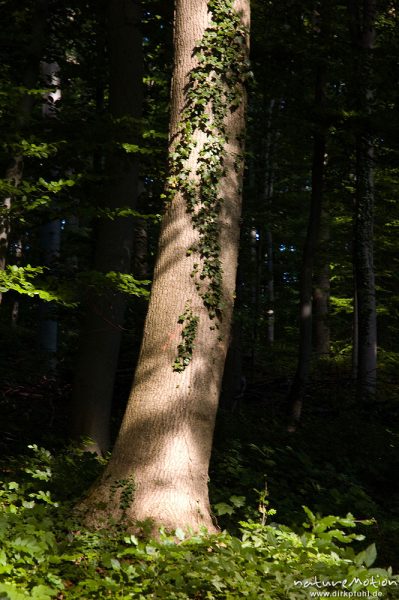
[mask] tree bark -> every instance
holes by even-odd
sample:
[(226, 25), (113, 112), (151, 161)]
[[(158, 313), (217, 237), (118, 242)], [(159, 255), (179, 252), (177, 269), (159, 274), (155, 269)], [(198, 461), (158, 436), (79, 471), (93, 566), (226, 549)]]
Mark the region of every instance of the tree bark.
[(273, 249), (273, 236), (270, 228), (270, 224), (274, 186), (274, 146), (276, 141), (277, 135), (273, 130), (273, 113), (275, 112), (276, 102), (274, 98), (270, 101), (266, 126), (265, 155), (264, 159), (265, 167), (265, 171), (263, 195), (263, 199), (267, 213), (269, 222), (265, 231), (264, 235), (267, 281), (266, 290), (267, 288), (267, 335), (267, 343), (271, 346), (274, 342), (274, 328), (275, 324), (274, 301), (274, 272)]
[[(204, 0), (175, 0), (174, 67), (171, 97), (170, 154), (172, 167), (168, 190), (173, 192), (167, 204), (162, 226), (152, 291), (140, 355), (130, 399), (110, 461), (104, 475), (91, 492), (83, 507), (87, 509), (86, 521), (95, 526), (110, 515), (132, 522), (150, 521), (155, 527), (161, 525), (172, 530), (178, 528), (197, 530), (203, 526), (215, 530), (210, 511), (207, 482), (214, 425), (229, 337), (234, 297), (240, 220), (245, 94), (241, 79), (234, 89), (239, 92), (239, 103), (233, 108), (227, 98), (230, 91), (229, 80), (210, 70), (205, 80), (192, 77), (203, 73), (198, 57), (214, 56), (214, 49), (208, 46), (207, 31), (215, 29), (211, 19), (211, 3)], [(217, 155), (211, 164), (223, 164), (222, 175), (215, 181), (221, 202), (217, 220), (202, 202), (208, 185), (202, 170), (210, 137), (216, 145), (218, 136), (208, 124), (216, 121), (213, 99), (207, 106), (196, 103), (201, 94), (214, 90), (219, 81), (223, 81), (223, 118), (225, 133), (223, 156)], [(224, 74), (246, 64), (248, 38), (241, 28), (249, 22), (249, 6), (246, 0), (237, 0), (226, 12), (225, 18), (233, 48), (239, 47), (238, 64), (225, 65)], [(211, 264), (204, 248), (197, 250), (203, 239), (199, 228), (209, 219), (216, 228), (213, 239), (217, 244), (222, 273), (221, 286), (222, 299), (218, 307), (213, 308), (211, 293), (216, 285), (214, 275), (197, 277), (198, 269)], [(194, 330), (192, 356), (186, 343), (185, 362), (179, 363), (176, 359), (190, 330)], [(195, 121), (188, 153), (184, 155), (186, 132), (190, 125), (187, 115), (189, 109)], [(194, 210), (190, 206), (193, 188), (198, 202)], [(206, 115), (207, 126), (201, 130), (197, 121)], [(99, 506), (100, 501), (107, 503), (107, 507)]]
[[(39, 311), (38, 336), (40, 349), (46, 354), (46, 358), (47, 368), (51, 371), (55, 371), (57, 363), (56, 355), (58, 348), (58, 321), (56, 308), (52, 305), (46, 302), (42, 302)], [(42, 112), (45, 128), (50, 128), (57, 117), (57, 103), (61, 98), (61, 92), (59, 72), (59, 65), (55, 62), (47, 62), (41, 61), (41, 71), (42, 79), (46, 87), (52, 87), (56, 89), (52, 92), (46, 93), (43, 99)], [(43, 265), (48, 268), (56, 267), (60, 257), (61, 243), (61, 223), (60, 219), (55, 219), (43, 224), (40, 229), (40, 246)], [(56, 178), (59, 173), (57, 169), (52, 169), (52, 177)]]
[(372, 83), (372, 55), (376, 33), (375, 28), (376, 4), (375, 0), (366, 0), (362, 5), (356, 0), (351, 0), (349, 4), (352, 38), (355, 54), (355, 68), (354, 79), (356, 83), (356, 102), (361, 124), (356, 136), (356, 181), (354, 223), (354, 247), (355, 305), (357, 309), (357, 360), (353, 360), (357, 367), (357, 395), (360, 400), (375, 396), (377, 377), (377, 327), (373, 239), (374, 207), (374, 140), (367, 124), (373, 98)]
[[(56, 355), (58, 348), (58, 323), (57, 312), (54, 306), (46, 302), (42, 302), (40, 306), (39, 321), (39, 344), (41, 349), (47, 354), (48, 360), (48, 366), (50, 370), (54, 370), (56, 366)], [(55, 267), (60, 258), (61, 240), (61, 223), (59, 219), (55, 219), (42, 225), (40, 232), (40, 243), (42, 255), (42, 263), (48, 268)]]
[(373, 165), (373, 147), (371, 141), (364, 138), (358, 141), (357, 152), (357, 176), (355, 230), (355, 253), (354, 257), (356, 284), (358, 321), (358, 350), (357, 373), (358, 397), (364, 399), (375, 395), (377, 378), (377, 327), (374, 264), (373, 239), (374, 204)]
[(260, 285), (261, 275), (261, 253), (260, 249), (261, 243), (260, 235), (256, 225), (252, 225), (250, 232), (250, 253), (251, 275), (251, 306), (252, 320), (251, 349), (251, 379), (254, 380), (257, 370), (256, 366), (259, 326)]
[(330, 289), (330, 277), (329, 254), (328, 250), (330, 235), (329, 212), (327, 206), (327, 199), (324, 198), (320, 217), (320, 234), (319, 236), (314, 279), (313, 304), (314, 336), (314, 345), (315, 351), (318, 357), (327, 357), (330, 353), (330, 329), (328, 321)]
[[(84, 448), (97, 453), (104, 453), (109, 449), (110, 441), (109, 429), (113, 391), (127, 301), (126, 296), (115, 291), (106, 292), (99, 290), (91, 293), (86, 302), (86, 313), (81, 329), (78, 362), (73, 388), (72, 409), (72, 430), (74, 438), (87, 440)], [(110, 4), (107, 22), (110, 60), (110, 113), (115, 120), (127, 119), (128, 128), (138, 127), (134, 121), (141, 117), (142, 105), (142, 36), (140, 30), (141, 5), (139, 1), (116, 0)], [(131, 265), (134, 226), (130, 217), (129, 218), (100, 219), (97, 223), (95, 245), (94, 270), (104, 273), (114, 271), (124, 273), (130, 273)], [(107, 172), (112, 181), (103, 193), (102, 206), (112, 210), (126, 206), (135, 207), (138, 193), (138, 160), (134, 155), (116, 151), (107, 162)], [(131, 134), (127, 141), (132, 141)]]
[(270, 346), (275, 342), (275, 310), (274, 277), (273, 243), (272, 231), (268, 229), (265, 234), (266, 255), (267, 273), (267, 297), (268, 301), (267, 318), (267, 341)]
[[(325, 134), (320, 125), (316, 123), (316, 129), (314, 134), (311, 203), (308, 227), (303, 254), (300, 283), (299, 328), (299, 347), (297, 368), (289, 395), (289, 403), (290, 419), (289, 430), (294, 431), (301, 418), (303, 400), (310, 371), (312, 352), (312, 302), (315, 255), (320, 234), (320, 225), (323, 195), (324, 171), (324, 166), (326, 143)], [(324, 88), (323, 83), (324, 75), (321, 67), (319, 67), (316, 78), (315, 97), (315, 104), (319, 112), (323, 105)]]

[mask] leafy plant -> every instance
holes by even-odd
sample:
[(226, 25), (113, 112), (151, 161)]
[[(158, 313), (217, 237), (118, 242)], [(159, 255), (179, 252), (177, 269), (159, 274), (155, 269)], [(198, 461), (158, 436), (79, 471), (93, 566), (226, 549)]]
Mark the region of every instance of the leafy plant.
[[(378, 592), (392, 598), (399, 582), (390, 569), (372, 568), (377, 553), (374, 543), (359, 551), (354, 547), (365, 538), (355, 530), (358, 525), (366, 526), (368, 522), (359, 522), (352, 515), (320, 517), (304, 506), (307, 521), (297, 530), (272, 522), (266, 524), (253, 520), (239, 522), (239, 534), (234, 536), (225, 531), (217, 535), (210, 535), (205, 531), (188, 536), (180, 529), (170, 535), (161, 530), (158, 539), (147, 539), (128, 533), (120, 526), (109, 524), (106, 529), (93, 532), (84, 529), (75, 518), (71, 518), (71, 503), (65, 500), (66, 493), (60, 484), (75, 469), (75, 477), (68, 480), (73, 498), (80, 478), (84, 479), (98, 460), (86, 454), (72, 451), (56, 456), (33, 444), (30, 457), (22, 457), (6, 471), (0, 494), (0, 597), (9, 600), (37, 599), (87, 600), (112, 597), (116, 599), (205, 600), (289, 598), (294, 600), (309, 597), (310, 592), (322, 592), (328, 596), (333, 589), (348, 592)], [(245, 498), (231, 494), (228, 502), (214, 506), (217, 511), (231, 513), (245, 505)]]

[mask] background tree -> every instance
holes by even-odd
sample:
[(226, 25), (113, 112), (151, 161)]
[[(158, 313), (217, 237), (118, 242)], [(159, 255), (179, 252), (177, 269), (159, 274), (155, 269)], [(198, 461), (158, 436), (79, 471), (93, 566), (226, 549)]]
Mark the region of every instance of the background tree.
[[(128, 2), (121, 0), (111, 4), (108, 8), (105, 17), (109, 55), (109, 110), (115, 135), (110, 152), (104, 158), (106, 183), (101, 193), (100, 206), (103, 212), (136, 208), (139, 191), (137, 142), (142, 112), (142, 89), (143, 69), (141, 21), (141, 6), (139, 2)], [(113, 289), (103, 290), (92, 288), (86, 300), (85, 315), (80, 336), (80, 346), (73, 392), (73, 432), (76, 437), (90, 439), (88, 448), (99, 453), (107, 451), (110, 443), (109, 433), (112, 398), (127, 299), (126, 295)], [(111, 219), (107, 215), (97, 220), (95, 227), (96, 231), (93, 266), (98, 273), (115, 272), (129, 274), (132, 268), (133, 228), (132, 217), (114, 215)]]
[[(314, 113), (317, 119), (313, 136), (313, 149), (311, 183), (311, 199), (308, 225), (303, 254), (300, 277), (299, 296), (299, 348), (297, 369), (290, 392), (290, 399), (291, 420), (290, 429), (294, 430), (296, 425), (300, 420), (304, 395), (310, 371), (312, 355), (313, 309), (312, 305), (316, 256), (321, 244), (321, 220), (323, 212), (324, 188), (324, 175), (326, 144), (326, 136), (323, 113), (325, 101), (325, 90), (326, 66), (321, 53), (320, 61), (315, 68), (315, 74)], [(313, 27), (320, 36), (319, 45), (324, 49), (327, 45), (325, 39), (325, 26), (324, 19), (328, 20), (327, 15), (318, 13), (316, 8), (313, 20)]]
[(372, 109), (373, 95), (372, 53), (376, 34), (375, 28), (376, 2), (370, 0), (361, 7), (357, 1), (349, 2), (352, 38), (355, 56), (354, 71), (356, 106), (359, 112), (359, 129), (356, 134), (356, 186), (354, 206), (354, 236), (355, 320), (356, 348), (357, 354), (355, 358), (358, 386), (360, 397), (375, 395), (377, 362), (377, 335), (373, 235), (375, 193), (374, 195), (374, 143), (368, 120)]

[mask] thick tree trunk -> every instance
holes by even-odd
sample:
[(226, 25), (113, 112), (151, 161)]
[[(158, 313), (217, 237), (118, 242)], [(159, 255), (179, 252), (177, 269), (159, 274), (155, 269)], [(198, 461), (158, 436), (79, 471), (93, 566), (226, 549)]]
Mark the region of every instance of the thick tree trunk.
[[(169, 179), (170, 200), (167, 205), (162, 227), (152, 292), (135, 380), (122, 426), (106, 472), (85, 502), (87, 522), (97, 525), (110, 514), (134, 522), (148, 520), (173, 530), (178, 527), (197, 530), (202, 526), (215, 530), (210, 511), (207, 482), (214, 425), (229, 337), (235, 285), (240, 217), (245, 96), (240, 74), (233, 88), (231, 83), (239, 69), (245, 68), (247, 36), (241, 28), (248, 23), (249, 7), (246, 0), (238, 0), (221, 15), (219, 7), (204, 0), (177, 0), (175, 15), (175, 62), (172, 86), (170, 139), (171, 175)], [(211, 18), (224, 22), (223, 34), (229, 54), (221, 55), (223, 75), (218, 71), (205, 71), (199, 56), (206, 62), (214, 53), (215, 36), (206, 34), (216, 30)], [(221, 133), (216, 111), (218, 106), (223, 107), (223, 125), (225, 132)], [(204, 94), (215, 91), (207, 106), (198, 102)], [(213, 160), (210, 155), (212, 148), (219, 148)], [(207, 248), (205, 241), (210, 243), (217, 258)], [(235, 107), (230, 106), (234, 98), (239, 101)], [(108, 502), (105, 510), (100, 506), (100, 502)], [(221, 209), (216, 216), (215, 204)], [(220, 202), (214, 198), (215, 188)]]
[(356, 141), (356, 181), (354, 227), (354, 264), (357, 316), (357, 358), (354, 362), (357, 366), (357, 390), (359, 399), (374, 397), (376, 391), (377, 349), (377, 327), (374, 264), (373, 237), (374, 207), (374, 142), (373, 137), (367, 126), (367, 119), (370, 113), (373, 96), (372, 87), (372, 54), (375, 38), (375, 26), (376, 4), (375, 0), (367, 0), (360, 6), (359, 0), (350, 0), (349, 5), (351, 21), (352, 37), (356, 57), (355, 64), (356, 100), (358, 112), (365, 124), (357, 134)]
[[(72, 412), (73, 437), (92, 441), (84, 444), (87, 450), (102, 453), (109, 449), (110, 440), (109, 433), (112, 399), (127, 300), (125, 295), (114, 291), (110, 292), (97, 291), (91, 293), (86, 304), (86, 313), (81, 330), (78, 362), (73, 389)], [(140, 118), (142, 107), (142, 36), (140, 30), (140, 1), (117, 0), (110, 4), (107, 23), (110, 60), (110, 112), (114, 119), (127, 119), (127, 126), (131, 129), (138, 126), (134, 121)], [(114, 271), (128, 274), (131, 269), (134, 224), (130, 218), (101, 219), (97, 224), (95, 247), (94, 270), (104, 273)], [(132, 155), (126, 155), (116, 151), (109, 160), (106, 167), (112, 181), (103, 193), (102, 203), (104, 207), (115, 210), (124, 206), (135, 207), (138, 193), (138, 160)], [(131, 135), (125, 140), (131, 143)]]

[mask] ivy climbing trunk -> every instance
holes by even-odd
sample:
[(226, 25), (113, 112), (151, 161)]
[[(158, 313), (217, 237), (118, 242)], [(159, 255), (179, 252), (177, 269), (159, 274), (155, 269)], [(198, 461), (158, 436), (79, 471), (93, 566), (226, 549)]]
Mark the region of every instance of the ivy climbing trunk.
[(215, 529), (210, 510), (207, 481), (214, 426), (229, 335), (234, 298), (241, 204), (245, 100), (244, 81), (248, 75), (247, 63), (249, 4), (246, 0), (175, 0), (174, 67), (171, 96), (170, 159), (166, 209), (162, 225), (152, 291), (137, 370), (125, 416), (108, 467), (81, 507), (87, 509), (86, 520), (95, 526), (110, 515), (132, 522), (150, 520), (155, 526)]
[[(110, 4), (106, 18), (110, 66), (109, 110), (117, 132), (114, 149), (106, 162), (106, 174), (108, 181), (100, 197), (101, 209), (112, 211), (125, 207), (135, 208), (139, 185), (137, 156), (116, 148), (117, 143), (137, 143), (137, 120), (141, 117), (142, 105), (142, 35), (140, 29), (141, 6), (139, 1), (116, 0)], [(80, 346), (72, 399), (72, 432), (75, 438), (90, 440), (85, 446), (87, 450), (102, 454), (110, 448), (110, 418), (115, 376), (127, 302), (126, 295), (114, 289), (103, 289), (99, 286), (90, 292), (86, 301), (85, 315), (80, 334)], [(133, 224), (130, 217), (100, 218), (96, 224), (96, 232), (93, 268), (99, 273), (105, 274), (111, 272), (130, 273), (132, 260)]]

